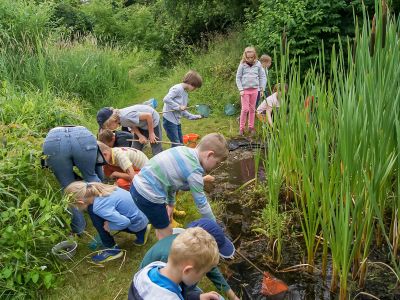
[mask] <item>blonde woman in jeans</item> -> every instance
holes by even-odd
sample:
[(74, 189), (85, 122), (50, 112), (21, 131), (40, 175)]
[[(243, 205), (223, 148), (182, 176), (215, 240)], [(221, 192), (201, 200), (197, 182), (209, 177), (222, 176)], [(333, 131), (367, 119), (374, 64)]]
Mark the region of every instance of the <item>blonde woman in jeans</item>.
[(262, 95), (266, 80), (265, 72), (261, 64), (257, 59), (256, 51), (254, 47), (247, 47), (244, 51), (241, 61), (237, 70), (236, 79), (236, 84), (239, 90), (241, 98), (241, 104), (240, 125), (239, 136), (244, 134), (248, 114), (248, 128), (251, 135), (254, 135), (255, 131), (254, 125), (256, 104), (258, 92)]

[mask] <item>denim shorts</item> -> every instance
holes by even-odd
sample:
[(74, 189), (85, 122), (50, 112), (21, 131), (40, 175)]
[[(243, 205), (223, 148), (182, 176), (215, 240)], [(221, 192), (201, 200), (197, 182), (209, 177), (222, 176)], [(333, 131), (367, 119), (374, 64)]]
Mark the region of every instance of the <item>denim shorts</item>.
[(139, 194), (133, 184), (130, 190), (133, 199), (138, 207), (146, 216), (151, 224), (157, 229), (163, 229), (169, 226), (170, 222), (165, 204), (154, 203), (148, 200)]

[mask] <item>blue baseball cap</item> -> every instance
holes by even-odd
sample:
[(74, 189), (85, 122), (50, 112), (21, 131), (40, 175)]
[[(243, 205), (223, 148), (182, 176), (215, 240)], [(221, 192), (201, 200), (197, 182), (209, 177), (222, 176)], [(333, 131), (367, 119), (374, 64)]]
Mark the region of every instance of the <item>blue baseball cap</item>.
[(200, 227), (207, 231), (207, 232), (213, 236), (217, 243), (219, 250), (220, 256), (224, 258), (232, 258), (235, 252), (235, 248), (233, 244), (225, 235), (222, 228), (217, 224), (214, 220), (206, 218), (202, 218), (197, 220), (190, 223), (186, 228), (196, 227)]
[(107, 107), (100, 109), (97, 113), (97, 121), (99, 125), (100, 128), (102, 128), (104, 124), (111, 116), (113, 114), (113, 110), (111, 108)]

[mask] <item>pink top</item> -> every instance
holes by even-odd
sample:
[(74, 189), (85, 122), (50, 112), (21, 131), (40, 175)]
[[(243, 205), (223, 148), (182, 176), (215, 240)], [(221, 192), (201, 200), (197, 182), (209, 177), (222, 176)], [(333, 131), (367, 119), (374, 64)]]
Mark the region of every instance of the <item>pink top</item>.
[(280, 107), (280, 103), (277, 97), (277, 92), (271, 95), (272, 96), (267, 97), (267, 99), (262, 101), (262, 103), (258, 106), (257, 111), (257, 113), (262, 113), (268, 110), (270, 110), (274, 107)]

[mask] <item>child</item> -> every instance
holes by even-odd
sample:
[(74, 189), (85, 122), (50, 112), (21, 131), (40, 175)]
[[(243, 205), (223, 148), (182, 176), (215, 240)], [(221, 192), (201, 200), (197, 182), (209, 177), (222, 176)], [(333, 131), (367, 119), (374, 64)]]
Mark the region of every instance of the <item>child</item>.
[(124, 189), (129, 191), (132, 181), (134, 177), (138, 172), (148, 161), (147, 156), (142, 152), (136, 149), (127, 147), (111, 148), (101, 142), (98, 142), (98, 145), (107, 163), (103, 168), (106, 176), (112, 178), (117, 178), (116, 182), (118, 186)]
[(157, 142), (162, 140), (162, 133), (159, 114), (150, 106), (139, 104), (121, 109), (116, 109), (109, 107), (102, 108), (97, 114), (97, 121), (101, 129), (107, 129), (114, 130), (120, 126), (131, 128), (131, 133), (134, 134), (134, 139), (138, 139), (138, 141), (133, 142), (132, 147), (139, 150), (142, 150), (145, 144), (149, 141), (151, 144), (153, 156), (159, 153), (162, 151), (162, 145)]
[[(203, 229), (199, 227), (190, 228), (178, 235), (172, 243), (168, 257), (168, 262), (166, 263), (159, 261), (150, 264), (135, 274), (129, 290), (128, 299), (133, 300), (139, 299), (146, 300), (162, 299), (163, 300), (183, 300), (184, 298), (180, 284), (183, 283), (187, 286), (191, 286), (199, 282), (205, 274), (218, 264), (219, 258), (218, 248), (215, 239)], [(200, 299), (211, 299), (220, 300), (219, 295), (214, 292), (202, 294)]]
[[(279, 108), (280, 106), (280, 101), (282, 91), (281, 88), (280, 84), (276, 84), (273, 90), (275, 92), (274, 93), (261, 103), (257, 109), (258, 118), (264, 123), (266, 118), (268, 122), (271, 127), (273, 127), (272, 116), (273, 107), (275, 107)], [(285, 92), (286, 94), (288, 90), (288, 86), (286, 83), (284, 87), (285, 88)]]
[(265, 54), (263, 54), (260, 58), (260, 62), (262, 66), (266, 76), (265, 85), (263, 88), (264, 92), (264, 94), (259, 93), (257, 98), (256, 107), (260, 106), (259, 105), (259, 102), (262, 97), (268, 97), (268, 75), (269, 69), (272, 63), (272, 60), (270, 56)]
[[(217, 243), (219, 253), (222, 258), (232, 258), (234, 254), (235, 250), (234, 246), (230, 240), (225, 235), (221, 227), (214, 221), (210, 219), (203, 218), (190, 223), (187, 228), (199, 227), (207, 231), (214, 238)], [(166, 237), (159, 241), (150, 248), (145, 255), (140, 265), (140, 269), (155, 261), (160, 261), (167, 262), (168, 257), (172, 243), (179, 234), (173, 234)], [(206, 275), (213, 283), (218, 290), (225, 292), (230, 300), (239, 300), (228, 284), (218, 268), (214, 266)], [(184, 291), (191, 290), (196, 286), (188, 287), (183, 286)]]
[(135, 178), (130, 190), (132, 197), (138, 206), (145, 214), (156, 229), (156, 234), (159, 239), (172, 234), (172, 228), (170, 224), (170, 220), (175, 204), (175, 195), (178, 190), (191, 190), (195, 203), (201, 215), (208, 218), (215, 219), (213, 213), (205, 195), (204, 190), (203, 173), (211, 171), (228, 156), (228, 145), (223, 135), (216, 133), (212, 133), (203, 137), (198, 145), (195, 149), (183, 146), (171, 148), (152, 158)]
[(113, 237), (110, 233), (111, 230), (123, 231), (135, 234), (137, 238), (133, 243), (137, 245), (145, 245), (151, 228), (145, 215), (140, 211), (132, 200), (131, 196), (128, 192), (117, 187), (96, 182), (88, 183), (82, 181), (78, 181), (70, 184), (65, 190), (66, 194), (70, 195), (74, 203), (82, 209), (89, 209), (93, 215), (92, 222), (98, 233), (104, 246), (108, 248), (91, 257), (94, 262), (103, 262), (119, 258), (123, 254), (121, 250), (115, 242)]
[[(202, 86), (202, 78), (197, 72), (190, 70), (184, 77), (182, 83), (172, 86), (168, 93), (164, 98), (163, 115), (163, 126), (170, 141), (176, 143), (183, 143), (183, 137), (181, 127), (181, 117), (183, 116), (190, 120), (195, 120), (203, 117), (200, 115), (195, 115), (190, 113), (186, 110), (189, 99), (188, 98), (188, 93)], [(173, 144), (171, 147), (178, 146)]]
[(127, 141), (134, 139), (134, 136), (129, 132), (121, 131), (117, 131), (113, 132), (112, 130), (107, 129), (103, 129), (99, 132), (98, 136), (98, 140), (110, 147), (112, 148), (115, 147), (129, 147), (132, 145), (132, 141)]
[(240, 126), (239, 135), (243, 136), (247, 119), (247, 115), (249, 114), (248, 126), (251, 136), (255, 134), (254, 124), (256, 103), (258, 92), (262, 94), (266, 79), (264, 71), (261, 64), (257, 59), (256, 51), (254, 47), (247, 47), (244, 51), (242, 59), (237, 70), (236, 79), (236, 83), (240, 93), (241, 99), (241, 103)]

